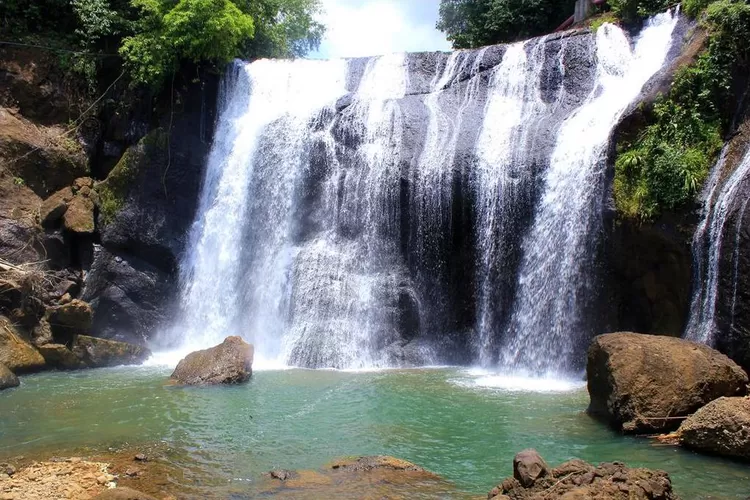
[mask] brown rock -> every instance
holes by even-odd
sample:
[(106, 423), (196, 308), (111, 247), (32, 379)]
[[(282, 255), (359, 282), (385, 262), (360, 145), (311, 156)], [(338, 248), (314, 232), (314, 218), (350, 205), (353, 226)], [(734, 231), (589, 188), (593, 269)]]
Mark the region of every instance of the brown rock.
[(19, 386), (20, 382), (16, 375), (12, 372), (4, 365), (0, 363), (0, 390)]
[(68, 203), (68, 207), (63, 216), (64, 227), (70, 232), (88, 234), (93, 233), (95, 229), (94, 208), (94, 202), (87, 197), (81, 196), (75, 196), (72, 201)]
[(520, 452), (514, 457), (513, 464), (513, 472), (514, 478), (518, 480), (523, 487), (531, 487), (538, 479), (547, 475), (549, 471), (548, 465), (535, 449), (529, 449)]
[(47, 227), (52, 226), (60, 220), (68, 209), (68, 204), (73, 198), (73, 192), (70, 187), (66, 187), (50, 196), (41, 204), (40, 211), (40, 218), (43, 225)]
[(179, 383), (187, 385), (203, 385), (243, 383), (250, 379), (252, 372), (252, 365), (254, 350), (252, 345), (248, 344), (239, 337), (228, 337), (223, 343), (210, 349), (194, 352), (190, 354), (180, 362), (170, 377)]
[(54, 307), (48, 307), (46, 313), (46, 318), (50, 325), (55, 339), (63, 343), (69, 344), (73, 342), (77, 334), (85, 334), (89, 332), (91, 328), (93, 320), (93, 311), (90, 305), (86, 302), (75, 299), (68, 303)]
[(103, 367), (109, 367), (123, 365), (134, 365), (141, 364), (152, 355), (150, 350), (145, 347), (127, 343), (79, 335), (72, 350), (75, 355), (84, 365), (92, 368)]
[(703, 452), (747, 460), (750, 460), (750, 397), (738, 398), (730, 398), (722, 397), (709, 403), (683, 422), (677, 432), (680, 442), (683, 446)]
[(738, 365), (722, 354), (706, 346), (677, 338), (628, 333), (615, 333), (599, 336), (593, 340), (588, 352), (587, 374), (590, 399), (589, 413), (607, 420), (614, 426), (626, 432), (661, 432), (675, 429), (680, 423), (679, 417), (687, 416), (714, 399), (723, 396), (745, 395), (748, 377)]
[(82, 177), (76, 179), (73, 183), (73, 187), (76, 192), (80, 192), (82, 190), (86, 188), (92, 188), (94, 184), (93, 179), (89, 177)]
[(45, 366), (44, 359), (39, 352), (26, 341), (20, 333), (10, 322), (7, 318), (0, 316), (0, 364), (5, 365), (8, 369), (17, 374), (42, 370)]
[[(547, 500), (558, 499), (572, 500), (595, 499), (633, 500), (638, 499), (671, 500), (679, 498), (673, 493), (670, 478), (664, 471), (637, 468), (632, 469), (619, 462), (601, 464), (597, 467), (580, 460), (572, 460), (550, 470), (547, 474), (538, 477), (532, 482), (527, 482), (525, 487), (518, 478), (508, 478), (489, 492), (488, 498), (498, 500), (508, 498), (514, 500), (543, 499)], [(540, 466), (545, 461), (532, 450), (527, 450), (532, 452), (523, 461), (531, 460), (533, 466)]]
[(108, 489), (96, 496), (93, 500), (157, 500), (156, 498), (147, 494), (125, 487), (115, 487), (117, 488)]
[(37, 347), (39, 351), (44, 358), (48, 366), (54, 368), (61, 370), (73, 370), (81, 368), (81, 360), (69, 349), (65, 345), (48, 343)]

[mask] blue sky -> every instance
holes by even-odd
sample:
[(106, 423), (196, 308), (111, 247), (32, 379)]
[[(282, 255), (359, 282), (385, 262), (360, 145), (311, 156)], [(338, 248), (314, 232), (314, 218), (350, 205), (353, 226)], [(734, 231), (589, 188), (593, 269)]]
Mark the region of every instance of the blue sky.
[(440, 0), (322, 0), (325, 12), (321, 20), (327, 25), (327, 34), (318, 52), (309, 55), (314, 58), (357, 57), (399, 52), (449, 50), (450, 46), (443, 33), (435, 29)]

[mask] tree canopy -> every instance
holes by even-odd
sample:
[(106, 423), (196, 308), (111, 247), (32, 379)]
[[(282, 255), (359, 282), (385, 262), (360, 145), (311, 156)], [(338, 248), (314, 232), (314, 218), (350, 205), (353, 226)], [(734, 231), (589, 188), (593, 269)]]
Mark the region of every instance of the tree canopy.
[[(325, 29), (316, 19), (320, 9), (320, 0), (6, 0), (0, 3), (0, 29), (20, 35), (35, 34), (59, 34), (69, 44), (89, 53), (118, 50), (133, 82), (157, 87), (184, 62), (223, 64), (236, 57), (250, 59), (260, 57), (298, 57), (318, 47)], [(91, 59), (83, 72), (91, 74)]]
[(575, 0), (441, 0), (437, 28), (445, 33), (455, 49), (470, 48), (499, 43), (511, 42), (547, 33), (554, 29), (572, 15)]

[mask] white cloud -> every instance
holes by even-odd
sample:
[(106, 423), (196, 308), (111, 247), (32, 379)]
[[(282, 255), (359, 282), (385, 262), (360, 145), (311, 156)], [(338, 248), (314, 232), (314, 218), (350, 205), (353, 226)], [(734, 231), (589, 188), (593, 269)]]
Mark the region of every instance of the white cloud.
[(322, 0), (325, 13), (320, 20), (327, 26), (327, 32), (319, 51), (309, 56), (316, 58), (328, 58), (368, 56), (399, 52), (411, 52), (441, 50), (450, 50), (450, 45), (446, 40), (444, 34), (435, 29), (439, 2), (435, 0), (417, 0), (434, 3), (434, 15), (422, 19), (410, 18), (403, 3), (396, 0), (368, 0), (364, 1), (338, 0)]

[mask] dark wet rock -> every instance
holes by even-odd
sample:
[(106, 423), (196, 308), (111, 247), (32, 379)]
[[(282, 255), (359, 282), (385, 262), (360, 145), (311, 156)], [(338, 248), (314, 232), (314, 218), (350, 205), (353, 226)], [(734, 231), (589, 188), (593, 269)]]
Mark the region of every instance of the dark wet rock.
[(58, 344), (48, 343), (37, 347), (40, 353), (43, 357), (48, 367), (63, 370), (73, 370), (81, 368), (82, 364), (81, 361), (66, 345)]
[(155, 497), (133, 489), (125, 487), (118, 487), (114, 488), (108, 489), (93, 498), (95, 500), (157, 500)]
[(296, 472), (288, 470), (282, 469), (277, 470), (269, 471), (268, 475), (272, 478), (282, 481), (289, 479), (295, 478), (299, 476)]
[(136, 365), (141, 364), (151, 356), (151, 352), (146, 347), (138, 345), (80, 335), (77, 339), (72, 351), (84, 365), (91, 368), (108, 367), (123, 365)]
[(179, 362), (171, 377), (176, 383), (187, 385), (206, 385), (243, 383), (249, 380), (252, 374), (252, 367), (254, 348), (239, 337), (227, 337), (222, 344), (209, 349), (193, 352)]
[(14, 373), (23, 373), (39, 371), (45, 367), (45, 360), (37, 350), (26, 340), (22, 334), (7, 318), (0, 316), (0, 364), (4, 365)]
[[(501, 500), (507, 498), (514, 500), (541, 499), (618, 499), (624, 500), (645, 499), (669, 500), (678, 498), (672, 490), (671, 480), (665, 471), (637, 468), (629, 468), (620, 462), (604, 463), (597, 466), (576, 459), (564, 463), (552, 469), (546, 474), (525, 485), (517, 478), (508, 478), (488, 493), (488, 499)], [(535, 463), (545, 461), (532, 450), (523, 453), (533, 452)]]
[(542, 457), (533, 448), (519, 452), (513, 459), (513, 470), (514, 478), (520, 482), (526, 488), (531, 487), (539, 479), (549, 474), (549, 467)]
[(0, 364), (0, 391), (8, 388), (17, 387), (20, 383), (18, 377), (8, 368), (4, 364)]
[(588, 387), (590, 398), (589, 413), (606, 420), (613, 426), (626, 432), (652, 433), (676, 429), (681, 421), (680, 417), (686, 417), (707, 403), (721, 396), (745, 395), (747, 389), (748, 377), (740, 367), (726, 356), (706, 346), (677, 338), (628, 333), (614, 333), (596, 337), (589, 348), (587, 368)]
[(747, 460), (750, 460), (750, 397), (736, 397), (732, 398), (722, 397), (711, 402), (686, 419), (677, 431), (680, 442), (683, 446), (702, 452)]
[(169, 308), (175, 287), (176, 279), (173, 275), (166, 273), (144, 261), (126, 253), (110, 251), (95, 244), (93, 265), (86, 277), (82, 298), (90, 302), (94, 311), (93, 316), (92, 333), (98, 337), (138, 344), (145, 344), (149, 337), (168, 318)]

